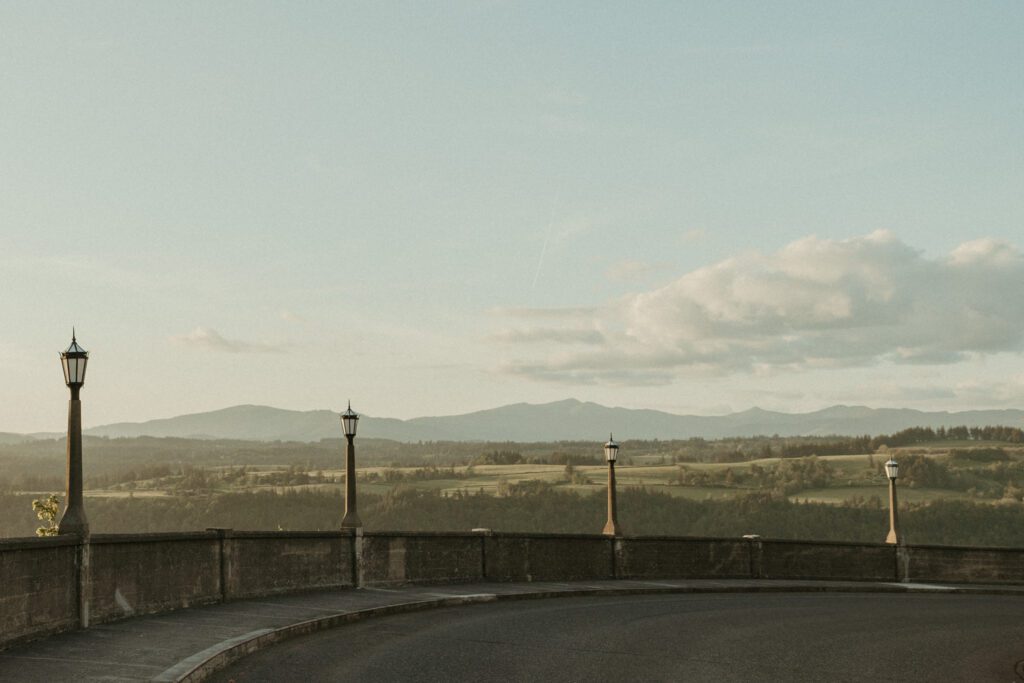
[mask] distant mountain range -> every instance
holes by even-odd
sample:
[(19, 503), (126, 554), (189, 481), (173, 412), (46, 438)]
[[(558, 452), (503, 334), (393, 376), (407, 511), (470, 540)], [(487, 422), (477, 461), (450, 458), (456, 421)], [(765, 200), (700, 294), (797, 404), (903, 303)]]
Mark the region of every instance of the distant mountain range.
[[(461, 415), (417, 418), (408, 420), (363, 416), (359, 424), (359, 437), (380, 438), (402, 441), (511, 441), (524, 442), (604, 439), (610, 431), (622, 439), (682, 439), (696, 437), (712, 439), (735, 436), (861, 435), (890, 433), (911, 427), (1007, 425), (1024, 428), (1024, 410), (1001, 410), (954, 412), (925, 412), (908, 409), (876, 409), (860, 406), (836, 406), (809, 413), (793, 414), (754, 409), (723, 416), (686, 416), (651, 410), (616, 408), (570, 399), (546, 404), (519, 403)], [(135, 423), (118, 423), (86, 429), (86, 435), (117, 437), (141, 436), (270, 441), (316, 441), (343, 436), (338, 413), (326, 410), (296, 411), (251, 405), (242, 405), (215, 411)], [(19, 435), (3, 434), (0, 441), (24, 438)]]

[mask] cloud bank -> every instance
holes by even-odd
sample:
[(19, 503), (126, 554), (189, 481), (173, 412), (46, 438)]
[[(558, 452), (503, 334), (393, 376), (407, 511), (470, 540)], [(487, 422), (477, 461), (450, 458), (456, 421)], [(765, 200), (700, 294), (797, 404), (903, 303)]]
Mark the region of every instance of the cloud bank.
[(945, 257), (930, 259), (884, 230), (864, 236), (840, 241), (807, 236), (771, 254), (747, 252), (686, 274), (666, 286), (626, 297), (591, 310), (518, 310), (507, 317), (509, 326), (493, 335), (521, 356), (505, 363), (504, 371), (537, 379), (571, 383), (665, 384), (684, 373), (729, 374), (826, 367), (857, 367), (883, 362), (930, 364), (955, 363), (972, 356), (1022, 350), (1024, 336), (1024, 257), (1012, 245), (986, 238), (962, 244)]

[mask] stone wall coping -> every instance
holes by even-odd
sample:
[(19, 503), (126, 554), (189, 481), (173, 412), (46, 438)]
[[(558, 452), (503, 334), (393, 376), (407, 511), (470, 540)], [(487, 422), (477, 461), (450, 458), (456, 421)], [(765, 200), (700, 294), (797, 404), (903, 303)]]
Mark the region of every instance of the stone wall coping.
[(614, 540), (615, 537), (599, 534), (547, 533), (519, 532), (487, 531), (465, 531), (451, 532), (443, 531), (439, 532), (431, 531), (372, 531), (364, 532), (364, 537), (375, 538), (404, 538), (408, 537), (433, 538), (450, 538), (454, 537), (471, 538), (487, 537), (492, 538), (556, 539), (593, 540)]
[(646, 542), (644, 541), (659, 542), (673, 541), (682, 542), (710, 542), (719, 543), (723, 542), (746, 543), (755, 540), (764, 540), (762, 539), (749, 539), (741, 537), (710, 537), (688, 536), (653, 535), (643, 536), (634, 536), (624, 535), (616, 538), (626, 541), (633, 542)]
[(401, 538), (409, 537), (422, 538), (448, 538), (452, 537), (467, 538), (479, 538), (483, 535), (489, 535), (488, 532), (475, 532), (469, 531), (447, 532), (421, 531), (368, 531), (363, 533), (364, 538), (386, 538), (390, 537)]
[(291, 538), (350, 538), (354, 533), (350, 530), (310, 531), (239, 531), (228, 529), (209, 529), (205, 531), (185, 532), (169, 532), (130, 534), (93, 534), (90, 539), (93, 544), (106, 544), (164, 542), (229, 539), (278, 539), (285, 540)]
[(983, 546), (958, 546), (942, 545), (904, 544), (904, 546), (912, 550), (926, 550), (955, 551), (959, 552), (968, 551), (1012, 553), (1024, 554), (1024, 548), (1019, 548), (1000, 546), (993, 546), (989, 547)]
[(106, 544), (145, 543), (182, 541), (215, 540), (219, 537), (215, 532), (203, 531), (193, 532), (164, 532), (129, 534), (93, 534), (90, 538), (90, 543), (95, 545)]
[(79, 536), (69, 535), (64, 536), (38, 537), (19, 537), (0, 539), (0, 551), (28, 549), (38, 549), (55, 547), (76, 546), (81, 544)]
[(498, 538), (521, 538), (558, 539), (597, 540), (613, 541), (617, 537), (600, 534), (583, 534), (561, 533), (546, 533), (512, 532), (493, 531), (489, 532), (478, 532), (478, 535), (483, 535)]
[[(675, 536), (621, 536), (615, 537), (598, 534), (540, 533), (489, 531), (441, 532), (419, 531), (366, 531), (364, 537), (389, 538), (477, 538), (484, 537), (518, 539), (620, 540), (630, 542), (728, 542), (739, 543), (756, 541), (763, 544), (879, 548), (896, 548), (892, 544), (879, 543), (762, 538)], [(205, 531), (126, 534), (93, 534), (89, 541), (94, 544), (111, 544), (211, 540), (235, 538), (239, 539), (348, 538), (355, 535), (355, 530), (345, 529), (322, 531), (250, 531), (226, 529), (210, 529)], [(47, 537), (22, 537), (0, 538), (0, 551), (72, 546), (82, 543), (76, 535)], [(1024, 553), (1024, 548), (1000, 546), (960, 546), (929, 544), (904, 544), (909, 549), (948, 551), (973, 551), (1007, 553)]]
[[(334, 539), (341, 538), (349, 538), (355, 535), (353, 530), (347, 529), (320, 531), (254, 531), (223, 529), (223, 536), (227, 539), (275, 539), (286, 540), (290, 538), (301, 538), (305, 539), (314, 538)], [(214, 530), (215, 537), (219, 537), (220, 530)]]
[[(763, 544), (792, 545), (844, 547), (877, 548), (896, 548), (894, 544), (881, 543), (838, 541), (827, 541), (784, 539), (761, 538), (757, 540)], [(960, 548), (963, 549), (974, 549), (972, 548)]]

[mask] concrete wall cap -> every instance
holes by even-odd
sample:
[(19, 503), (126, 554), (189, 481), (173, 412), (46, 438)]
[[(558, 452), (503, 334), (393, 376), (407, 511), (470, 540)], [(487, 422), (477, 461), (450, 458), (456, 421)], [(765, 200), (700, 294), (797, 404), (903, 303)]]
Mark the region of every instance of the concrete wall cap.
[(759, 541), (763, 544), (790, 545), (846, 547), (875, 548), (893, 548), (893, 544), (880, 543), (853, 542), (839, 541), (824, 541), (806, 540), (780, 539), (760, 538)]
[(217, 540), (218, 536), (216, 532), (198, 531), (194, 532), (176, 532), (129, 534), (92, 534), (90, 541), (94, 545), (133, 543), (151, 543), (185, 541)]
[(355, 535), (355, 529), (339, 529), (338, 530), (316, 531), (260, 531), (238, 530), (224, 530), (224, 537), (228, 539), (271, 539), (286, 540), (290, 538), (300, 539), (321, 538), (328, 539), (349, 538)]
[(364, 531), (363, 538), (472, 538), (476, 539), (480, 537), (480, 533), (468, 532), (440, 532), (418, 531), (405, 532), (401, 531)]
[(66, 536), (36, 537), (17, 537), (0, 539), (0, 551), (28, 549), (41, 549), (57, 547), (76, 546), (81, 544), (81, 539), (77, 536)]

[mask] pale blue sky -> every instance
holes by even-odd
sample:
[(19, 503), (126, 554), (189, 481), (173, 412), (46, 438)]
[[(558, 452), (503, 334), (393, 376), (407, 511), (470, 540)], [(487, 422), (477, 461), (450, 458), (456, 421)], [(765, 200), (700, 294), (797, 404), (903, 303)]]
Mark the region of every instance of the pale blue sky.
[(84, 395), (86, 424), (145, 419), (251, 402), (298, 409), (354, 407), (372, 415), (410, 417), (572, 397), (609, 404), (707, 414), (761, 407), (798, 412), (843, 402), (946, 410), (1024, 405), (1024, 259), (1024, 4), (1009, 1), (898, 3), (509, 3), (5, 3), (0, 6), (0, 421), (0, 431), (58, 430), (64, 422), (65, 394), (56, 357), (74, 325), (93, 358)]

